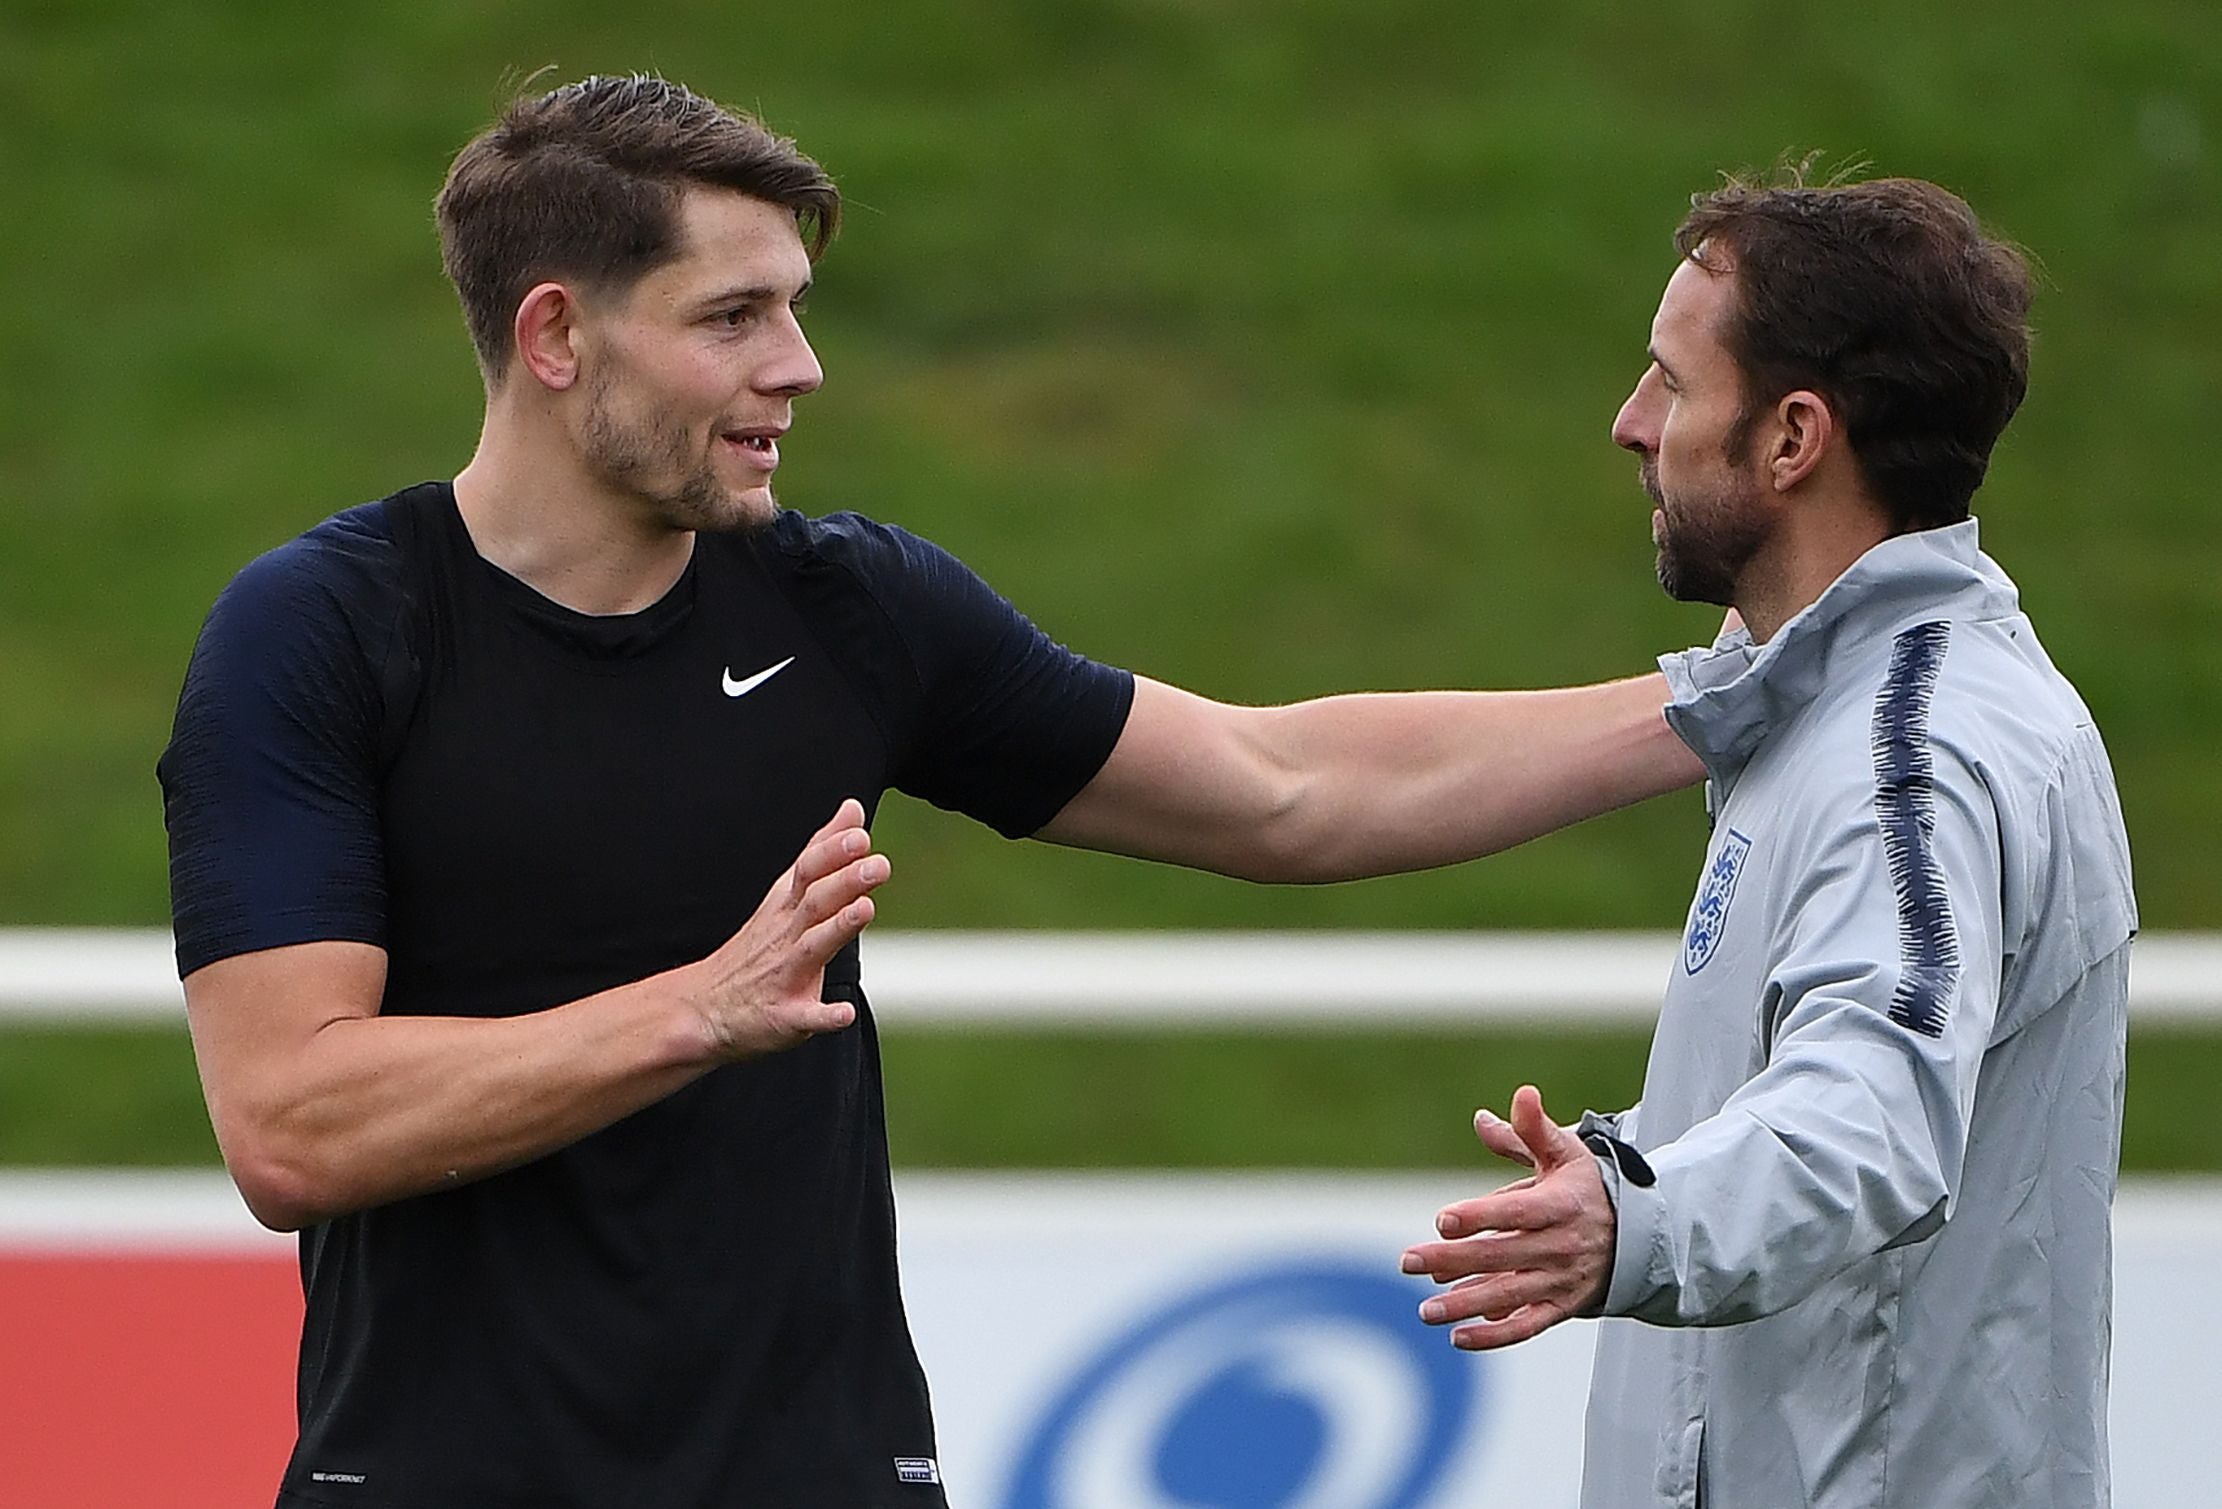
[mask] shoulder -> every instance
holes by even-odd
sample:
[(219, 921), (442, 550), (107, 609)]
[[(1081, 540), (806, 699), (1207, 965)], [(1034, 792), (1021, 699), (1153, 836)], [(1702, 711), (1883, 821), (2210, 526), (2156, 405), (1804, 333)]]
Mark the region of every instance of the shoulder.
[(1853, 839), (1894, 814), (1911, 813), (1927, 824), (1954, 810), (1988, 833), (2015, 838), (2042, 830), (2063, 784), (2104, 755), (2089, 714), (2074, 689), (2050, 664), (2024, 615), (1956, 616), (1942, 612), (1898, 621), (1831, 667), (1829, 688), (1814, 706), (1770, 783), (1784, 817), (1800, 821), (1816, 839), (1830, 834)]
[[(1899, 634), (1901, 645), (1917, 634), (1935, 646), (1925, 654), (1936, 662), (1920, 695), (1925, 714), (1923, 730), (1929, 743), (1955, 763), (1977, 773), (2001, 796), (2045, 788), (2055, 780), (2061, 767), (2098, 741), (2092, 715), (2072, 684), (2052, 665), (2027, 617), (2020, 613), (1915, 626)], [(1912, 694), (1895, 689), (1911, 679), (1905, 666), (1911, 652), (1894, 646), (1890, 670), (1877, 694), (1877, 737), (1882, 735), (1893, 696), (1906, 701)]]
[(289, 702), (325, 696), (343, 686), (379, 696), (391, 669), (411, 655), (409, 572), (397, 522), (396, 497), (343, 511), (248, 563), (219, 594), (201, 630), (187, 672), (181, 712), (208, 701), (217, 707), (231, 706), (249, 686)]
[(812, 622), (839, 638), (899, 644), (898, 655), (912, 664), (920, 687), (930, 687), (943, 671), (971, 664), (1036, 632), (1020, 612), (952, 553), (912, 532), (849, 511), (812, 518), (788, 512), (759, 532), (758, 554), (791, 602)]
[(830, 572), (844, 577), (875, 596), (925, 591), (978, 582), (977, 576), (950, 552), (911, 531), (848, 511), (813, 517), (783, 510), (762, 533), (773, 556), (792, 570)]
[(1828, 667), (1828, 684), (1801, 722), (1809, 739), (1862, 760), (1892, 744), (1926, 744), (1946, 748), (1982, 764), (2010, 754), (2018, 763), (2048, 764), (2090, 729), (2091, 717), (2072, 685), (2051, 666), (2025, 616), (1971, 620), (1942, 614), (1910, 618), (1878, 633)]
[(399, 593), (404, 566), (392, 515), (392, 499), (350, 508), (256, 558), (239, 571), (219, 596), (212, 619), (239, 614), (259, 618), (278, 613), (322, 617), (372, 606)]

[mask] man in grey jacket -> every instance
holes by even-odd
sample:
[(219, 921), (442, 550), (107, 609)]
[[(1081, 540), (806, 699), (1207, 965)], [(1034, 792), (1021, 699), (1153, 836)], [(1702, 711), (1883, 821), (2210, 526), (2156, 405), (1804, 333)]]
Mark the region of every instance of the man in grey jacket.
[(1531, 1087), (1516, 1094), (1509, 1123), (1478, 1115), (1481, 1140), (1536, 1171), (1502, 1192), (1450, 1206), (1404, 1266), (1456, 1285), (1422, 1307), (1469, 1349), (1509, 1345), (1572, 1315), (1615, 1316), (1599, 1330), (1584, 1471), (1585, 1506), (1954, 1508), (2106, 1505), (2110, 1234), (2122, 1099), (2128, 945), (2136, 927), (2127, 846), (2107, 756), (2084, 704), (2043, 653), (2009, 579), (1979, 548), (1967, 505), (2026, 386), (2028, 271), (1952, 194), (1911, 180), (1810, 187), (1734, 183), (1695, 200), (1653, 328), (1650, 365), (1614, 424), (1614, 440), (1638, 454), (1667, 592), (1734, 607), (1742, 618), (1711, 647), (1666, 657), (1670, 723), (1707, 765), (1712, 838), (1636, 1109), (1557, 1127)]

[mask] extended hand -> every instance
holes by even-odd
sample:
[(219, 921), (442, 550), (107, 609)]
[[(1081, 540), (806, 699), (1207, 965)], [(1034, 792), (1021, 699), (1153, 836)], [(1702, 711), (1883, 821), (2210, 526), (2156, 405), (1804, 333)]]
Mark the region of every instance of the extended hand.
[(1546, 1117), (1539, 1091), (1528, 1085), (1514, 1095), (1510, 1124), (1485, 1111), (1476, 1114), (1476, 1134), (1492, 1151), (1533, 1168), (1536, 1172), (1490, 1195), (1447, 1206), (1436, 1219), (1443, 1240), (1415, 1245), (1403, 1254), (1403, 1271), (1427, 1274), (1454, 1287), (1422, 1304), (1421, 1317), (1430, 1324), (1481, 1319), (1452, 1331), (1452, 1344), (1468, 1350), (1493, 1349), (1528, 1339), (1564, 1319), (1590, 1310), (1602, 1297), (1610, 1275), (1616, 1229), (1615, 1213), (1592, 1152), (1569, 1131)]
[(793, 866), (775, 883), (748, 922), (715, 953), (695, 968), (694, 995), (718, 1057), (741, 1058), (788, 1049), (815, 1034), (846, 1028), (856, 1013), (847, 1002), (823, 1002), (823, 971), (835, 954), (864, 930), (874, 916), (873, 891), (889, 877), (889, 860), (872, 852), (861, 804), (849, 798), (803, 849)]

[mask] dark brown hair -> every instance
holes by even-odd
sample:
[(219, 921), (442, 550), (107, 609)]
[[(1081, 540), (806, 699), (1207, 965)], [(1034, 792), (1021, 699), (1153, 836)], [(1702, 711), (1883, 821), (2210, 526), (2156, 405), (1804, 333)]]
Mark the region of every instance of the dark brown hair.
[(1723, 339), (1742, 370), (1746, 406), (1734, 442), (1739, 451), (1761, 413), (1783, 394), (1805, 387), (1823, 396), (1842, 425), (1869, 490), (1904, 530), (1932, 528), (1964, 520), (1994, 445), (2026, 394), (2032, 277), (2020, 250), (1988, 236), (1965, 201), (1931, 182), (1898, 178), (1808, 186), (1798, 166), (1767, 185), (1737, 176), (1694, 200), (1674, 239), (1681, 255), (1711, 271), (1733, 273), (1734, 294)]
[(755, 120), (658, 77), (594, 77), (516, 102), (457, 155), (435, 203), (443, 265), (460, 298), (471, 337), (489, 384), (498, 384), (512, 351), (514, 314), (525, 293), (544, 279), (576, 279), (593, 288), (624, 288), (680, 253), (678, 214), (684, 187), (697, 185), (737, 190), (793, 211), (808, 254), (815, 261), (839, 228), (840, 193), (820, 166)]

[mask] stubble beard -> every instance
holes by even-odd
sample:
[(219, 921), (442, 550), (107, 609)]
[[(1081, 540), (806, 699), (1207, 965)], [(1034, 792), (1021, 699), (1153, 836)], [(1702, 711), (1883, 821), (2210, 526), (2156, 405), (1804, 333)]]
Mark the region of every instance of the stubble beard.
[(1682, 491), (1670, 503), (1659, 481), (1655, 457), (1645, 456), (1639, 464), (1641, 485), (1665, 520), (1657, 544), (1656, 574), (1663, 590), (1674, 600), (1733, 607), (1738, 580), (1769, 537), (1771, 527), (1760, 504), (1758, 484), (1740, 471), (1730, 470), (1726, 484), (1699, 491)]
[(694, 438), (683, 425), (672, 424), (653, 411), (638, 419), (623, 417), (617, 412), (614, 383), (605, 370), (591, 379), (581, 439), (584, 463), (600, 480), (638, 500), (652, 517), (675, 532), (736, 532), (768, 524), (777, 508), (766, 484), (762, 503), (740, 494), (718, 477), (711, 454), (696, 449)]

